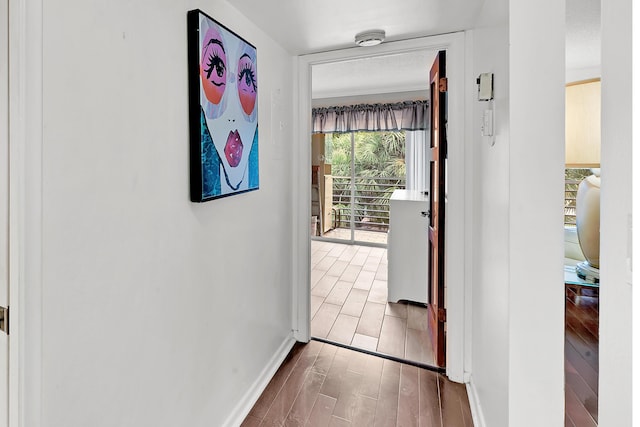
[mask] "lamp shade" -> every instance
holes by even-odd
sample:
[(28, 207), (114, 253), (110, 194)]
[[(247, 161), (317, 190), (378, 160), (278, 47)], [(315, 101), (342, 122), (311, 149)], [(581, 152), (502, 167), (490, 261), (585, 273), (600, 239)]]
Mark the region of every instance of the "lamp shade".
[(565, 162), (567, 167), (587, 168), (600, 166), (601, 118), (600, 79), (566, 84), (565, 132)]

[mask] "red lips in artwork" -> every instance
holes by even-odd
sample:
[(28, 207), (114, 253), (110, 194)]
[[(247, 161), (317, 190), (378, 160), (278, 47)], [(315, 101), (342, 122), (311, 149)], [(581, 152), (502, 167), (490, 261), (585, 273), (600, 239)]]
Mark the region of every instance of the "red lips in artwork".
[(230, 132), (224, 150), (226, 158), (230, 166), (234, 167), (238, 166), (242, 157), (243, 147), (241, 137), (237, 130)]

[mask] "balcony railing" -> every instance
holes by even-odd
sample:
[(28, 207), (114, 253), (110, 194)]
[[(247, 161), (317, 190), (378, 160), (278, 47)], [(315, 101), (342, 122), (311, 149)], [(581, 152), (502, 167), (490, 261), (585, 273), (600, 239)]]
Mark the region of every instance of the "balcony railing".
[[(392, 177), (388, 178), (378, 177), (367, 177), (357, 176), (354, 183), (355, 187), (353, 209), (355, 229), (387, 232), (389, 224), (389, 199), (395, 189), (405, 189), (405, 177)], [(350, 228), (351, 200), (351, 177), (339, 176), (333, 176), (333, 201), (332, 211), (334, 228)]]
[(565, 192), (564, 215), (564, 225), (576, 225), (576, 199), (579, 183), (580, 185), (581, 180), (574, 180), (567, 179), (565, 182)]
[[(356, 229), (363, 229), (386, 232), (389, 224), (389, 199), (394, 189), (405, 189), (405, 179), (401, 177), (384, 178), (378, 177), (355, 177), (355, 200), (354, 205), (355, 225)], [(333, 176), (333, 188), (332, 209), (333, 228), (350, 228), (351, 177), (339, 176)], [(564, 221), (565, 225), (576, 225), (576, 195), (581, 179), (565, 179)]]
[(576, 199), (579, 185), (583, 179), (592, 174), (591, 169), (581, 168), (576, 168), (574, 169), (567, 169), (565, 173), (565, 191), (564, 214), (564, 224), (570, 226), (575, 226), (576, 222)]

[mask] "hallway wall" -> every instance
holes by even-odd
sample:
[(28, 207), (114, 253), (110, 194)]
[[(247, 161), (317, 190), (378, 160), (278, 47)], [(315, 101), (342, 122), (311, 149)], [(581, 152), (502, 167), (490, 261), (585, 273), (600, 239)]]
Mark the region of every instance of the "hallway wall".
[[(564, 340), (563, 231), (564, 175), (565, 19), (565, 1), (544, 0), (533, 3), (524, 3), (511, 0), (509, 6), (509, 93), (510, 115), (509, 182), (509, 409), (509, 425), (526, 427), (549, 426), (564, 425)], [(531, 292), (544, 296), (544, 315), (540, 315), (541, 306), (531, 303)]]
[[(42, 248), (26, 248), (42, 254), (42, 299), (32, 299), (30, 281), (25, 303), (33, 313), (42, 307), (43, 318), (27, 317), (27, 330), (43, 330), (34, 348), (43, 354), (27, 352), (27, 369), (42, 366), (42, 377), (28, 384), (25, 413), (42, 421), (27, 425), (60, 426), (222, 425), (290, 333), (292, 309), (291, 245), (292, 235), (290, 153), (293, 91), (298, 82), (292, 71), (292, 58), (224, 0), (142, 0), (135, 2), (86, 0), (43, 0), (44, 47), (42, 187)], [(527, 149), (550, 147), (553, 142), (531, 131), (530, 123), (546, 123), (531, 104), (510, 124), (511, 99), (519, 100), (518, 108), (536, 92), (527, 79), (549, 75), (524, 67), (532, 58), (523, 58), (519, 83), (510, 84), (508, 13), (515, 3), (507, 0), (486, 0), (484, 17), (473, 32), (471, 78), (482, 72), (496, 73), (497, 140), (493, 148), (478, 136), (478, 102), (471, 97), (467, 106), (474, 147), (471, 176), (474, 210), (468, 220), (472, 225), (473, 268), (464, 272), (471, 276), (473, 321), (467, 320), (472, 346), (469, 367), (488, 426), (541, 424), (529, 415), (526, 404), (539, 404), (558, 426), (562, 399), (553, 392), (539, 392), (535, 385), (563, 381), (558, 369), (559, 320), (554, 276), (521, 280), (528, 266), (521, 244), (532, 236), (537, 248), (556, 245), (525, 225), (538, 221), (540, 211), (524, 210), (526, 200), (514, 193), (523, 183), (532, 186), (531, 172), (522, 167), (540, 168)], [(200, 205), (188, 201), (188, 145), (186, 51), (186, 10), (200, 7), (259, 47), (261, 190)], [(531, 344), (521, 339), (531, 332), (543, 337), (551, 367), (543, 375), (524, 369), (534, 355)], [(512, 42), (519, 49), (542, 27), (523, 9), (516, 9)], [(556, 302), (547, 308), (552, 315), (542, 323), (529, 322), (527, 296), (533, 286)], [(630, 165), (625, 164), (610, 183), (620, 186), (614, 197), (627, 196)], [(625, 217), (620, 219), (607, 246), (624, 249)], [(616, 331), (631, 309), (626, 306), (622, 314), (612, 319), (606, 330)], [(552, 34), (542, 31), (542, 41), (558, 47), (555, 25)], [(42, 412), (29, 413), (33, 394), (42, 399)], [(544, 221), (555, 224), (557, 214), (543, 208)], [(544, 134), (557, 137), (558, 115)], [(549, 13), (557, 25), (559, 5), (553, 4)], [(610, 265), (624, 263), (624, 254), (616, 253)], [(624, 90), (625, 78), (614, 85), (615, 93)], [(547, 199), (549, 193), (536, 192), (533, 196)], [(631, 142), (622, 141), (620, 146), (626, 150)], [(613, 400), (601, 394), (603, 404)], [(548, 252), (545, 261), (558, 255)]]
[[(562, 212), (556, 206), (562, 206), (563, 138), (563, 112), (564, 76), (564, 3), (548, 2), (528, 5), (506, 0), (487, 0), (478, 24), (470, 33), (472, 68), (468, 81), (482, 73), (494, 73), (495, 93), (495, 135), (493, 139), (480, 136), (480, 118), (484, 109), (491, 109), (490, 103), (477, 102), (477, 86), (472, 85), (469, 96), (473, 144), (472, 179), (468, 181), (473, 202), (472, 227), (471, 311), (470, 332), (470, 387), (476, 407), (479, 426), (518, 426), (561, 425), (563, 418), (563, 288), (556, 285), (562, 281)], [(546, 296), (545, 316), (535, 315), (540, 307), (530, 304), (528, 296), (532, 290)], [(527, 274), (533, 261), (539, 267), (535, 275)], [(538, 24), (545, 20), (545, 31), (541, 32)], [(544, 59), (531, 53), (545, 51)], [(536, 130), (536, 124), (545, 124), (540, 132)], [(531, 366), (545, 367), (533, 372)], [(534, 410), (543, 407), (545, 411)]]
[[(481, 73), (494, 73), (494, 103), (477, 101), (477, 85), (471, 85), (468, 97), (470, 110), (472, 159), (468, 184), (473, 206), (472, 227), (473, 254), (472, 259), (472, 287), (467, 297), (472, 299), (472, 310), (466, 332), (471, 335), (471, 350), (468, 355), (471, 372), (471, 389), (480, 407), (481, 426), (508, 426), (508, 373), (504, 366), (508, 366), (509, 284), (508, 275), (509, 225), (509, 86), (507, 0), (496, 0), (485, 4), (479, 25), (469, 35), (473, 71), (467, 81), (471, 81)], [(493, 138), (480, 136), (480, 121), (483, 111), (492, 107), (495, 115), (495, 134)]]
[(632, 376), (628, 374), (638, 367), (632, 366), (638, 355), (633, 353), (633, 334), (637, 339), (637, 332), (632, 332), (632, 322), (637, 326), (637, 314), (633, 314), (632, 301), (637, 299), (632, 290), (632, 208), (637, 202), (632, 200), (638, 193), (634, 188), (632, 158), (633, 143), (637, 141), (637, 114), (632, 108), (633, 101), (631, 87), (638, 84), (632, 77), (632, 26), (638, 26), (638, 14), (631, 9), (638, 4), (629, 0), (602, 1), (602, 161), (600, 267), (602, 284), (600, 296), (600, 348), (599, 355), (600, 369), (598, 410), (599, 408), (599, 425), (629, 426), (639, 418), (632, 410), (634, 401), (638, 402), (637, 389), (632, 391)]
[[(43, 155), (42, 340), (42, 426), (221, 426), (291, 332), (291, 205), (289, 159), (290, 130), (283, 124), (292, 123), (292, 57), (224, 0), (203, 1), (45, 0), (44, 5)], [(197, 205), (189, 201), (189, 151), (187, 97), (186, 11), (198, 7), (254, 44), (258, 50), (260, 154), (260, 190)]]

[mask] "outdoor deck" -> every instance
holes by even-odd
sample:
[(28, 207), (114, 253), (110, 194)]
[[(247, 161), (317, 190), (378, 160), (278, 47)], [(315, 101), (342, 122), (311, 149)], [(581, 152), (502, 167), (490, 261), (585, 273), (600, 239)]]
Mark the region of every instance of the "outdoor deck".
[[(387, 231), (381, 231), (359, 230), (357, 228), (354, 232), (354, 239), (356, 242), (380, 244), (387, 245)], [(351, 230), (347, 228), (336, 228), (323, 233), (322, 237), (350, 241), (351, 237)]]

